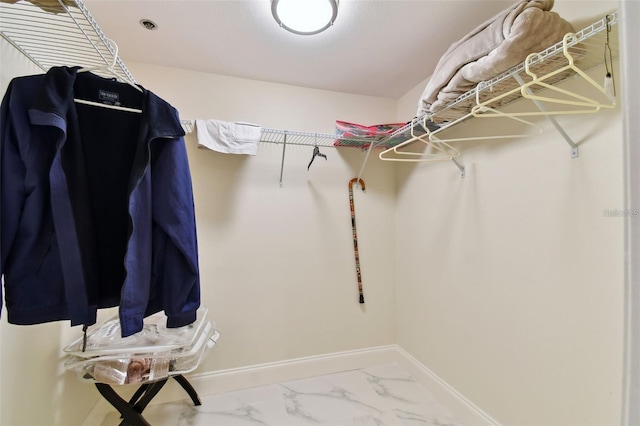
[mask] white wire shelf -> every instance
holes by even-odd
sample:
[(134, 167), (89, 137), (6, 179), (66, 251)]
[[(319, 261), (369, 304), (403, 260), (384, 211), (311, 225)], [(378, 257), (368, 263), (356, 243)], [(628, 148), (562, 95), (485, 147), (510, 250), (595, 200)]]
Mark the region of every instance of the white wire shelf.
[[(519, 87), (524, 83), (531, 81), (531, 77), (525, 72), (526, 64), (524, 62), (510, 69), (464, 93), (438, 111), (418, 117), (376, 144), (387, 146), (394, 140), (400, 140), (411, 133), (411, 128), (422, 127), (416, 124), (425, 121), (433, 123), (442, 128), (460, 123), (459, 119), (464, 118), (466, 114), (471, 118), (470, 111), (478, 101), (482, 102), (493, 98)], [(618, 22), (618, 14), (616, 12), (606, 16), (577, 32), (568, 45), (571, 53), (576, 58), (576, 64), (583, 70), (587, 70), (604, 63), (604, 47), (607, 35), (607, 28), (612, 29)], [(561, 41), (540, 52), (529, 64), (530, 70), (537, 74), (545, 74), (566, 65), (567, 61), (563, 53), (563, 42)], [(618, 31), (611, 31), (609, 42), (613, 58), (617, 58), (619, 50)], [(550, 84), (558, 84), (575, 76), (573, 72), (560, 73), (552, 79), (545, 81)], [(515, 93), (502, 99), (495, 107), (505, 106), (522, 98), (519, 94)]]
[[(0, 36), (45, 72), (50, 68), (56, 66), (72, 66), (76, 65), (89, 68), (109, 66), (115, 62), (113, 70), (120, 80), (135, 84), (135, 79), (117, 55), (117, 50), (102, 31), (81, 0), (69, 1), (58, 0), (60, 13), (49, 12), (29, 2), (21, 1), (14, 4), (0, 3)], [(68, 7), (65, 3), (75, 3), (75, 6)]]
[[(118, 56), (116, 46), (104, 34), (81, 0), (58, 0), (60, 13), (49, 12), (29, 2), (23, 1), (12, 4), (0, 2), (0, 36), (28, 58), (44, 71), (54, 66), (111, 67), (120, 80), (136, 84), (135, 79)], [(261, 129), (261, 142), (268, 143), (328, 147), (355, 147), (368, 150), (358, 178), (362, 176), (372, 147), (390, 148), (409, 140), (416, 131), (425, 131), (416, 124), (423, 120), (434, 123), (442, 129), (472, 117), (470, 111), (476, 104), (513, 90), (528, 80), (524, 63), (507, 71), (463, 94), (439, 111), (410, 121), (403, 127), (386, 136), (347, 136), (334, 134), (305, 132), (266, 128)], [(604, 62), (603, 48), (605, 44), (605, 37), (612, 36), (609, 41), (614, 59), (618, 56), (618, 46), (617, 31), (606, 31), (619, 22), (617, 13), (613, 13), (577, 32), (570, 46), (571, 52), (581, 69), (587, 70)], [(559, 42), (541, 52), (528, 64), (531, 70), (537, 73), (545, 70), (562, 67), (566, 62), (563, 54), (563, 43)], [(506, 105), (521, 98), (515, 90), (512, 95), (501, 99), (497, 107)], [(559, 74), (546, 83), (556, 84), (574, 76), (570, 72)], [(182, 121), (183, 126), (192, 130), (193, 122)]]
[(342, 137), (335, 134), (303, 132), (295, 131), (283, 130), (268, 128), (263, 128), (261, 134), (261, 142), (269, 143), (314, 146), (331, 147), (347, 146), (356, 147), (366, 147), (372, 142), (371, 138), (365, 137)]
[[(261, 131), (260, 142), (265, 143), (296, 145), (327, 147), (354, 147), (364, 149), (368, 148), (372, 142), (379, 141), (386, 137), (381, 136), (376, 138), (369, 136), (351, 136), (347, 137), (336, 134), (312, 132), (305, 132), (262, 127)], [(181, 120), (182, 126), (186, 133), (190, 133), (194, 131), (194, 120)]]

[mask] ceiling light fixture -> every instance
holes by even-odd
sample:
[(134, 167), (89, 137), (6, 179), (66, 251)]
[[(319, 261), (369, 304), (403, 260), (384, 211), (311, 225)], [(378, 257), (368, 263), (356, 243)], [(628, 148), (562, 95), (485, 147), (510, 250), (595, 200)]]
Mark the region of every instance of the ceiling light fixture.
[(302, 35), (310, 35), (317, 34), (327, 29), (332, 26), (337, 16), (338, 8), (338, 0), (272, 0), (271, 5), (271, 10), (274, 18), (281, 27), (295, 34)]

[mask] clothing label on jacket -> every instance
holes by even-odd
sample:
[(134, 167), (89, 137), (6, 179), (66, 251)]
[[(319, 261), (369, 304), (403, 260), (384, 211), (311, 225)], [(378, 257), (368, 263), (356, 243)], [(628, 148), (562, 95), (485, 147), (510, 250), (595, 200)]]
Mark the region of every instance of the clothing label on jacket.
[(104, 90), (100, 89), (102, 90), (99, 90), (99, 98), (103, 103), (107, 104), (116, 105), (120, 105), (119, 98), (119, 94), (117, 93), (111, 92)]

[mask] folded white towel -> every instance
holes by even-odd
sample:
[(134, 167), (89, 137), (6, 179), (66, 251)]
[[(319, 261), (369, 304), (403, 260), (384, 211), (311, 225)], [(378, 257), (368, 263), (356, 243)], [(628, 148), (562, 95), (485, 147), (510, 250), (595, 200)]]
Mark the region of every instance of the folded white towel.
[(240, 122), (227, 122), (219, 120), (209, 119), (207, 120), (196, 120), (197, 139), (199, 148), (207, 148), (219, 152), (233, 154), (237, 154), (256, 155), (261, 134), (261, 126), (255, 124)]

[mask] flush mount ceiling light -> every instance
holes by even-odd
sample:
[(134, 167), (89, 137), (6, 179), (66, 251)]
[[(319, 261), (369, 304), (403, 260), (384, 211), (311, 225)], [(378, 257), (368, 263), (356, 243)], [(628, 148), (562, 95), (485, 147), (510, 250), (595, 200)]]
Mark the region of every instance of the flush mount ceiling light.
[(271, 7), (273, 16), (277, 23), (283, 28), (293, 33), (301, 35), (310, 35), (317, 34), (329, 28), (334, 22), (337, 16), (338, 8), (338, 0), (272, 0)]

